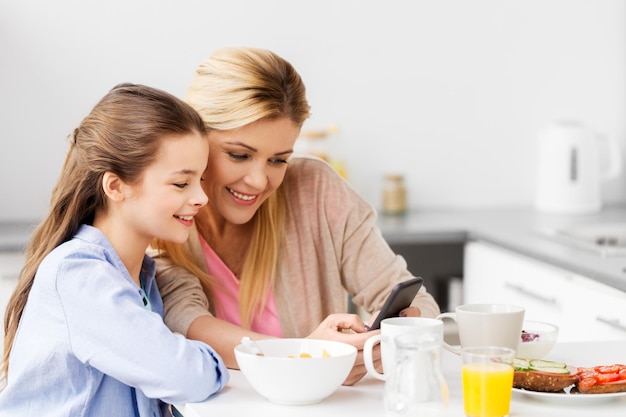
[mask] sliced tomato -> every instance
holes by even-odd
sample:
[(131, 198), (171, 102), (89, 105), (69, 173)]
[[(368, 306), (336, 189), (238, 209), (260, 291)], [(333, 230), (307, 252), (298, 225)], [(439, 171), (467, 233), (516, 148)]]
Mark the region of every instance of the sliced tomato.
[(596, 379), (597, 376), (600, 375), (599, 373), (595, 372), (585, 372), (583, 373), (579, 373), (578, 375), (580, 379), (584, 379), (591, 378)]
[(602, 374), (610, 374), (619, 373), (620, 369), (620, 365), (616, 364), (615, 365), (603, 366), (599, 366), (595, 367), (596, 371)]
[(618, 380), (616, 381), (608, 382), (600, 385), (607, 385), (605, 386), (615, 385), (624, 386), (624, 381), (620, 380)]
[(620, 380), (626, 380), (626, 368), (621, 370), (620, 370), (619, 374), (620, 378)]
[(598, 384), (595, 378), (584, 378), (579, 381), (578, 384), (581, 389), (590, 388)]
[(578, 375), (580, 375), (590, 373), (596, 373), (595, 369), (594, 368), (584, 367), (578, 367)]
[(621, 379), (620, 378), (619, 373), (602, 373), (596, 376), (597, 383), (601, 384), (617, 381)]

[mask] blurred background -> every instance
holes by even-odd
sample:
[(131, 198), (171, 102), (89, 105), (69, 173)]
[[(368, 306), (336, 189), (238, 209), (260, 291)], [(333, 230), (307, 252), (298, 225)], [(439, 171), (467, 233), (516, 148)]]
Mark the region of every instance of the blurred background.
[[(531, 207), (534, 199), (538, 132), (552, 120), (577, 120), (625, 145), (626, 13), (624, 0), (389, 0), (326, 0), (304, 1), (280, 0), (107, 0), (0, 0), (0, 221), (37, 221), (44, 215), (67, 148), (66, 137), (108, 89), (123, 81), (157, 86), (183, 98), (199, 62), (222, 46), (251, 46), (272, 49), (292, 63), (304, 78), (313, 113), (304, 130), (332, 129), (333, 150), (344, 164), (350, 183), (372, 204), (380, 208), (384, 174), (392, 171), (404, 174), (410, 209), (464, 209), (502, 207)], [(625, 170), (617, 177), (602, 184), (602, 200), (608, 204), (626, 201)]]

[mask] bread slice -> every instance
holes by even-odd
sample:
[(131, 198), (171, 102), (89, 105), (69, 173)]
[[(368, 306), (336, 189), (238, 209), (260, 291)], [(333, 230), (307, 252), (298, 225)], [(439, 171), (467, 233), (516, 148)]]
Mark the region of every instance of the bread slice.
[(545, 392), (557, 392), (562, 391), (566, 388), (577, 383), (579, 379), (576, 371), (569, 373), (571, 374), (554, 373), (539, 371), (534, 371), (515, 371), (514, 376), (513, 387), (534, 391)]

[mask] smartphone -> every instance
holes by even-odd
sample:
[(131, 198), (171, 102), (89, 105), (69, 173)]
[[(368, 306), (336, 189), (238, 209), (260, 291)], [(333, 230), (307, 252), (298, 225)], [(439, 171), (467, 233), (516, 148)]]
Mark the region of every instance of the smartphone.
[(371, 325), (370, 330), (376, 330), (380, 328), (381, 321), (387, 318), (393, 317), (397, 317), (402, 310), (410, 306), (417, 293), (423, 284), (423, 280), (421, 277), (417, 277), (398, 284), (393, 288), (391, 293), (385, 302), (380, 312), (375, 320)]

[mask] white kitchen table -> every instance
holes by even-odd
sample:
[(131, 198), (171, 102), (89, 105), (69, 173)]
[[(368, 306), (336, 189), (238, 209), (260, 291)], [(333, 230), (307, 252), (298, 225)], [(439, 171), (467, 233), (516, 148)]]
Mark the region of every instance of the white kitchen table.
[[(231, 378), (227, 387), (220, 393), (201, 403), (179, 404), (175, 406), (178, 412), (184, 417), (265, 416), (282, 417), (305, 416), (342, 417), (353, 415), (361, 417), (385, 416), (383, 401), (384, 382), (367, 376), (354, 386), (342, 386), (333, 394), (318, 404), (301, 406), (289, 406), (273, 404), (256, 393), (248, 383), (241, 372), (231, 370)], [(626, 394), (608, 398), (581, 394), (574, 395), (556, 394), (541, 397), (514, 391), (512, 400), (510, 417), (552, 417), (589, 416), (597, 417), (626, 415)], [(570, 365), (583, 367), (619, 363), (626, 363), (626, 341), (558, 343), (546, 358), (565, 362)], [(442, 357), (442, 368), (449, 387), (450, 402), (446, 416), (463, 417), (461, 374), (459, 357), (444, 350)]]

